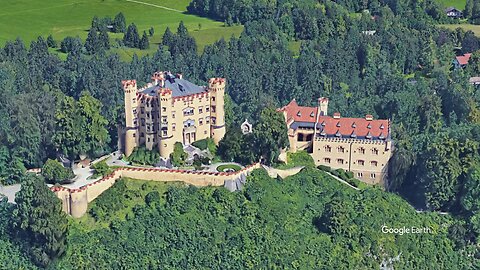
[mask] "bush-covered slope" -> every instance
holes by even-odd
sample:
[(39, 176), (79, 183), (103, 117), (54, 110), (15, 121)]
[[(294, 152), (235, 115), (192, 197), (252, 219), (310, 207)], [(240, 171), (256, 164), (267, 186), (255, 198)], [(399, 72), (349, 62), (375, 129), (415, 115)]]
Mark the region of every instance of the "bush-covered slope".
[[(418, 213), (400, 197), (373, 188), (357, 191), (350, 189), (316, 169), (306, 169), (297, 175), (283, 180), (270, 179), (262, 169), (253, 173), (243, 193), (231, 193), (223, 188), (170, 187), (164, 195), (150, 194), (146, 204), (138, 205), (124, 222), (115, 218), (107, 229), (100, 227), (93, 230), (85, 230), (79, 225), (72, 229), (66, 256), (55, 266), (60, 269), (265, 269), (375, 269), (384, 261), (394, 260), (395, 269), (472, 269), (472, 260), (454, 249), (454, 244), (447, 237), (448, 228), (453, 221), (451, 217), (434, 214)], [(429, 227), (432, 233), (395, 235), (381, 233), (382, 224), (391, 228), (404, 227)], [(115, 192), (116, 185), (110, 191)]]

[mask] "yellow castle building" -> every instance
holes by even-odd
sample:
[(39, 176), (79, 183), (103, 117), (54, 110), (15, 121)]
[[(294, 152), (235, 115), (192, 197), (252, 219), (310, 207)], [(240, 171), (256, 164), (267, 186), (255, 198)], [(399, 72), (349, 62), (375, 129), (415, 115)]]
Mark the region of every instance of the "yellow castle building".
[(216, 144), (222, 139), (225, 133), (224, 95), (226, 80), (222, 78), (211, 78), (206, 86), (198, 86), (184, 79), (180, 73), (175, 75), (170, 72), (155, 72), (152, 77), (152, 82), (138, 90), (135, 79), (122, 81), (125, 97), (125, 114), (124, 153), (128, 157), (135, 148), (143, 145), (150, 150), (157, 148), (162, 158), (168, 158), (173, 151), (175, 142), (180, 142), (186, 145), (202, 139), (212, 138)]
[(277, 110), (283, 113), (288, 130), (289, 146), (289, 152), (295, 152), (302, 149), (310, 153), (316, 164), (328, 166), (334, 169), (342, 169), (353, 172), (355, 177), (367, 183), (383, 185), (386, 179), (388, 163), (392, 155), (393, 145), (391, 138), (389, 120), (375, 120), (372, 115), (367, 115), (363, 118), (351, 118), (341, 117), (340, 113), (334, 113), (333, 116), (328, 116), (327, 112), (329, 99), (323, 97), (318, 99), (318, 107), (299, 106), (294, 99), (287, 105)]

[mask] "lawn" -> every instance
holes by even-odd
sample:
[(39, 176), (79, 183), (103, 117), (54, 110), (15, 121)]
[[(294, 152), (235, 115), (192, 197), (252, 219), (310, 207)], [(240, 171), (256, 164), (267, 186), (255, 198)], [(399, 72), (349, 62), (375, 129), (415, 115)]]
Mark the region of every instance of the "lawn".
[(217, 171), (219, 172), (223, 172), (228, 169), (235, 170), (233, 171), (237, 171), (241, 170), (241, 167), (235, 164), (223, 164), (225, 165), (221, 165), (216, 168)]
[(438, 3), (445, 7), (449, 7), (452, 6), (457, 8), (458, 9), (464, 9), (466, 4), (466, 0), (437, 0)]
[[(146, 51), (142, 51), (126, 49), (113, 49), (125, 59), (136, 53), (142, 55), (155, 51), (167, 26), (175, 31), (180, 21), (184, 21), (191, 34), (197, 39), (198, 46), (201, 52), (204, 46), (213, 42), (223, 37), (227, 39), (234, 35), (238, 36), (243, 30), (243, 26), (224, 27), (224, 23), (192, 15), (186, 14), (186, 8), (191, 0), (141, 0), (144, 4), (129, 0), (16, 0), (14, 1), (3, 1), (0, 13), (0, 46), (7, 41), (19, 37), (28, 43), (41, 35), (45, 37), (51, 33), (56, 40), (60, 40), (67, 36), (78, 36), (85, 40), (92, 19), (95, 15), (99, 17), (109, 16), (113, 18), (118, 12), (123, 12), (128, 24), (134, 22), (139, 29), (140, 34), (153, 26), (156, 34), (150, 39), (151, 49)], [(110, 34), (112, 40), (123, 38), (121, 34)], [(163, 6), (158, 7), (150, 5)]]
[(466, 24), (442, 24), (437, 26), (442, 27), (452, 30), (454, 30), (457, 28), (462, 28), (463, 30), (468, 31), (470, 30), (474, 32), (474, 34), (478, 37), (480, 37), (480, 25)]

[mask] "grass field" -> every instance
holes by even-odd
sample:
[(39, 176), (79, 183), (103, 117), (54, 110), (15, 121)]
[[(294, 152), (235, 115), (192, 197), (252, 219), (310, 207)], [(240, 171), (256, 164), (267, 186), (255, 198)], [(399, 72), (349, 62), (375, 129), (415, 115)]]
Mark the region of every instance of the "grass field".
[(464, 8), (466, 4), (466, 0), (438, 0), (436, 1), (445, 7), (449, 7), (452, 6), (457, 8), (458, 9), (462, 9)]
[[(186, 14), (186, 8), (190, 0), (82, 0), (16, 0), (14, 1), (3, 1), (0, 11), (0, 46), (7, 41), (19, 37), (28, 43), (40, 36), (47, 37), (50, 33), (58, 41), (67, 36), (78, 36), (85, 40), (92, 19), (95, 15), (99, 17), (109, 16), (113, 18), (118, 12), (123, 12), (129, 25), (133, 21), (141, 33), (151, 27), (155, 28), (155, 35), (150, 39), (151, 49), (146, 51), (142, 51), (130, 49), (113, 49), (119, 53), (122, 59), (129, 58), (135, 53), (142, 55), (156, 51), (156, 43), (161, 42), (161, 37), (167, 26), (175, 31), (180, 21), (184, 21), (191, 34), (196, 38), (199, 49), (202, 51), (204, 46), (222, 38), (228, 39), (233, 35), (238, 36), (243, 30), (243, 26), (226, 27), (220, 22), (192, 15)], [(110, 34), (112, 41), (123, 38), (123, 34)]]
[(453, 30), (457, 28), (461, 28), (467, 31), (471, 30), (477, 37), (480, 37), (480, 25), (466, 24), (442, 24), (437, 26), (442, 27)]

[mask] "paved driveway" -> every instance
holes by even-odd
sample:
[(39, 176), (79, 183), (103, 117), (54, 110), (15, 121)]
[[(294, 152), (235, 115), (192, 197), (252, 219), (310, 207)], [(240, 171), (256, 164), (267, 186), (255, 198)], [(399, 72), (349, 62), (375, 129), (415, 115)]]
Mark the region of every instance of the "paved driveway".
[(21, 185), (19, 184), (14, 184), (16, 185), (4, 186), (0, 185), (0, 194), (7, 197), (9, 202), (14, 203), (15, 198), (15, 194), (20, 190)]

